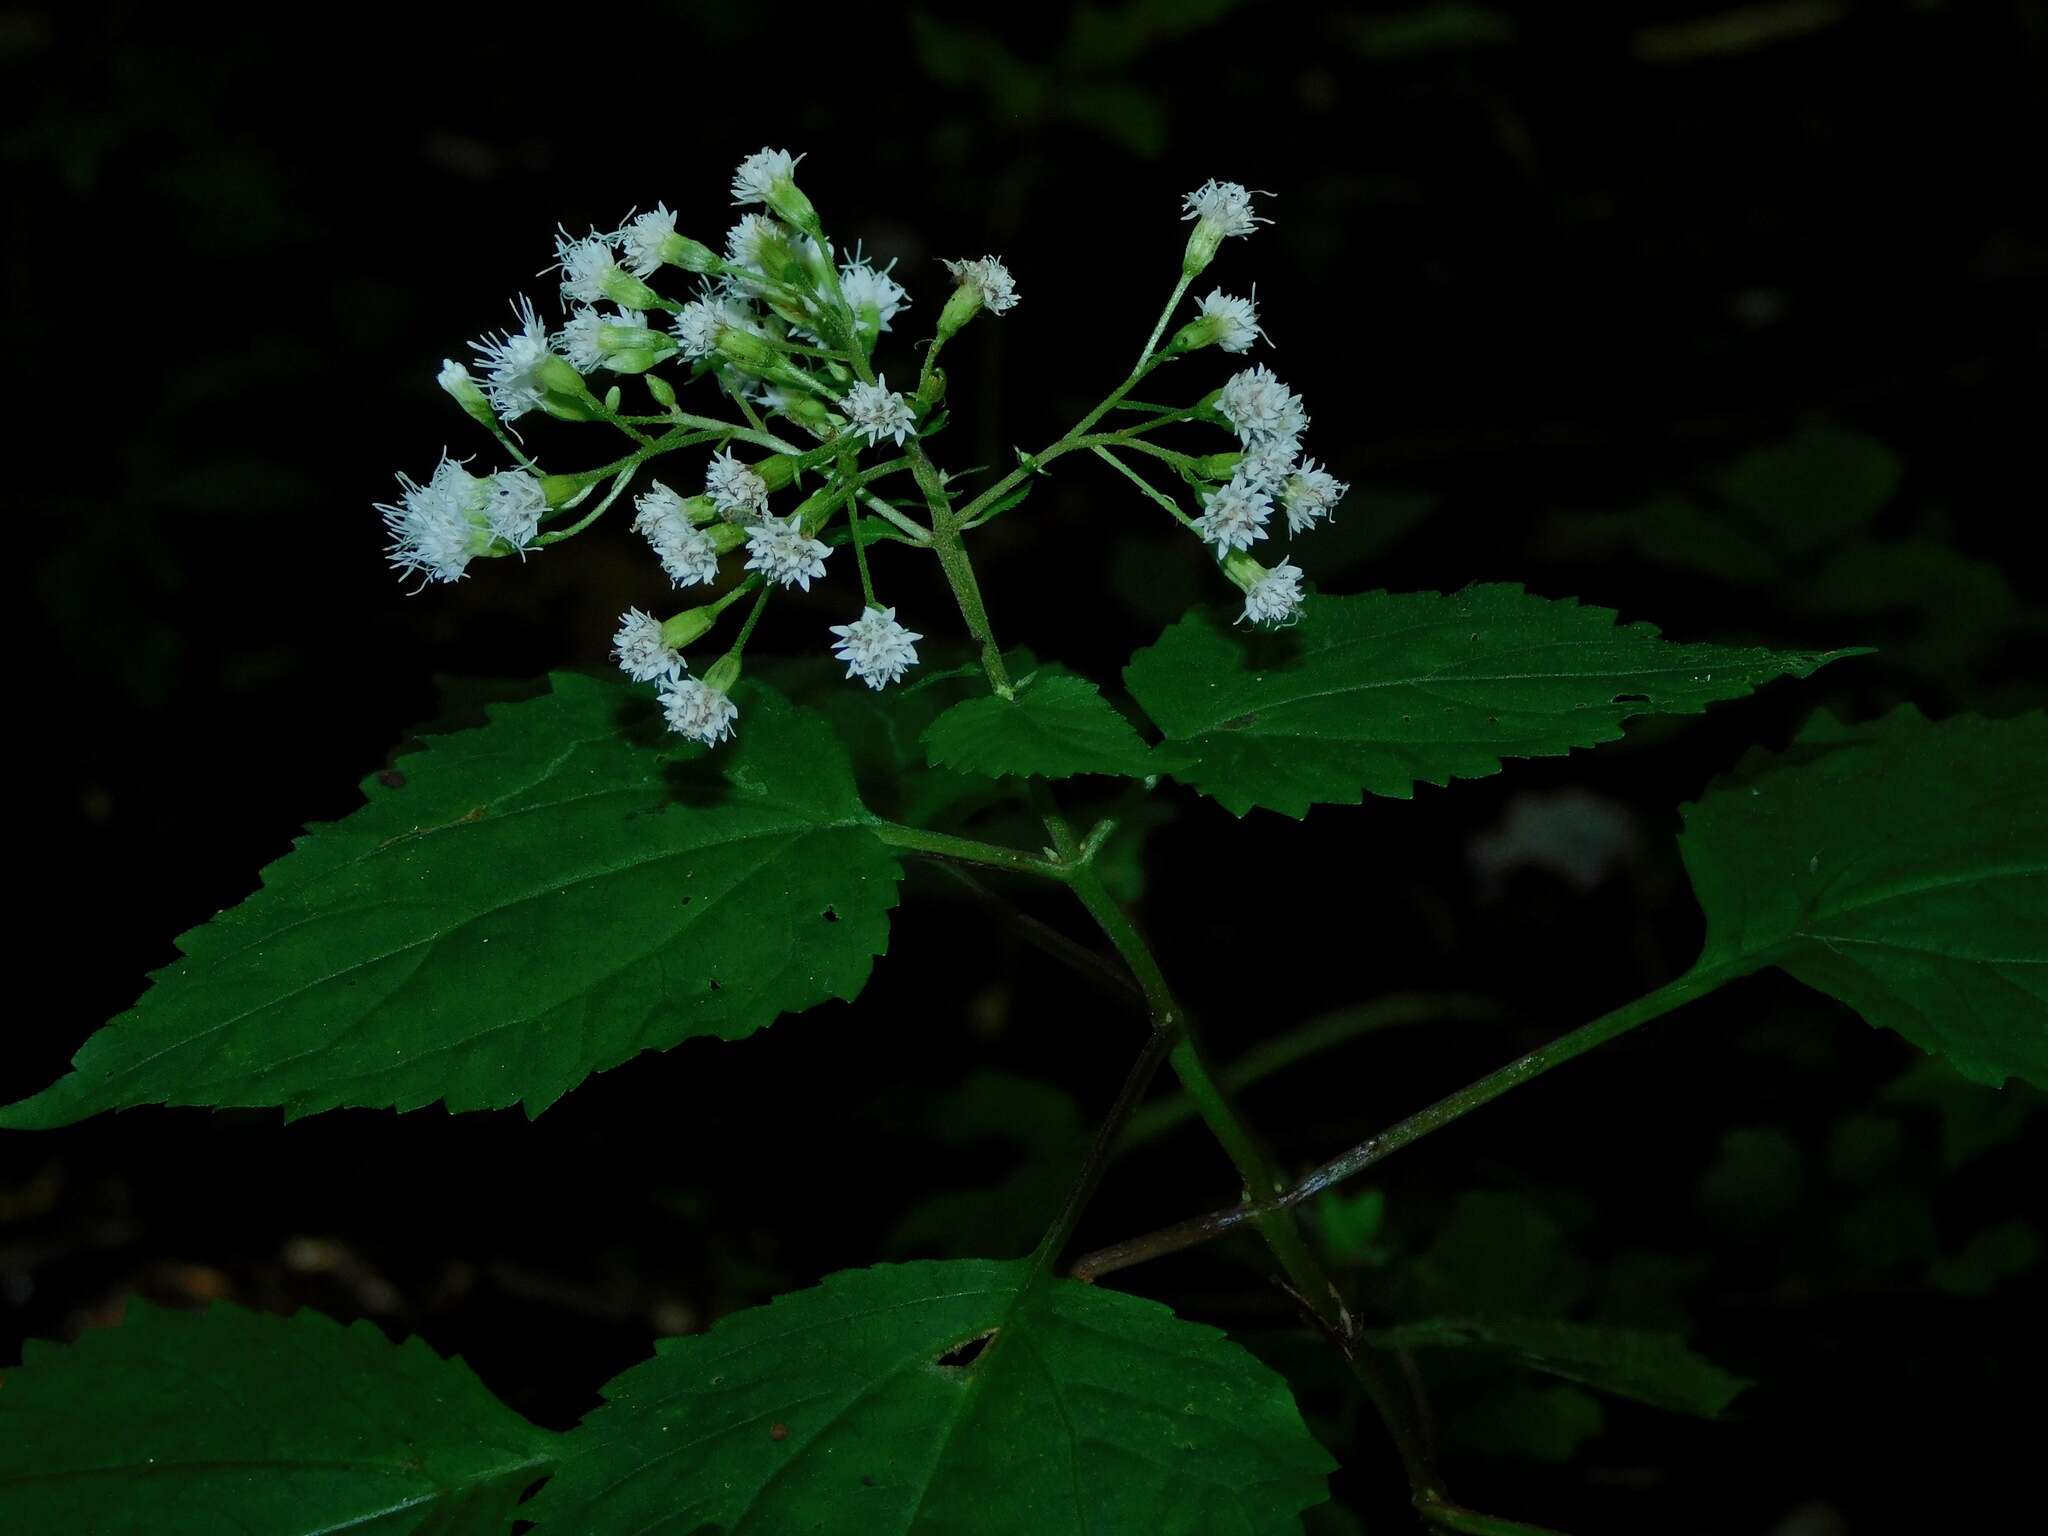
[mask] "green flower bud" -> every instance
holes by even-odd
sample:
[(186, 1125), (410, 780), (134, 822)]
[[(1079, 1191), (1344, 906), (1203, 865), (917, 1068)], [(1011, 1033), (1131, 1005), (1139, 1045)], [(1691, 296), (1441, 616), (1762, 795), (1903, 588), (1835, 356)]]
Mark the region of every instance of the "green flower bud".
[(1195, 474), (1201, 479), (1215, 481), (1227, 481), (1244, 456), (1242, 452), (1235, 451), (1211, 454), (1195, 460), (1192, 466)]
[(764, 374), (771, 372), (780, 361), (780, 355), (763, 339), (737, 327), (727, 326), (719, 330), (716, 341), (716, 350), (720, 356), (751, 373)]
[(452, 360), (445, 360), (436, 381), (461, 407), (471, 417), (488, 428), (496, 429), (496, 419), (488, 401), (463, 364)]
[(648, 373), (643, 380), (651, 396), (665, 409), (671, 409), (675, 407), (677, 399), (674, 389), (665, 379)]
[(584, 493), (593, 482), (586, 476), (553, 474), (539, 476), (539, 480), (547, 507), (551, 510), (562, 508)]
[(721, 605), (704, 605), (684, 611), (663, 621), (661, 628), (663, 642), (673, 649), (682, 650), (700, 638), (714, 626), (721, 610)]
[[(728, 553), (746, 542), (748, 531), (745, 527), (734, 523), (719, 521), (708, 530), (708, 535), (717, 551), (721, 555)], [(693, 498), (693, 500), (706, 500), (708, 505), (708, 498)]]
[(622, 398), (622, 393), (619, 385), (613, 385), (607, 392), (604, 398), (605, 409), (613, 414), (617, 414)]
[(1221, 562), (1224, 573), (1240, 590), (1249, 593), (1268, 575), (1266, 567), (1246, 551), (1232, 551)]
[(701, 677), (705, 686), (721, 693), (729, 693), (741, 676), (741, 659), (738, 654), (729, 652), (717, 660)]
[(660, 254), (664, 262), (695, 274), (717, 275), (725, 270), (727, 264), (715, 251), (695, 240), (679, 234), (671, 234), (661, 243)]
[(969, 282), (958, 285), (942, 309), (937, 326), (938, 340), (942, 343), (950, 339), (984, 308), (981, 291), (976, 284)]
[(622, 267), (613, 266), (604, 273), (598, 285), (603, 293), (624, 309), (643, 311), (660, 308), (663, 302), (661, 296), (641, 279)]
[(534, 375), (545, 391), (550, 394), (557, 394), (576, 399), (590, 399), (588, 389), (581, 374), (563, 358), (550, 352), (535, 368)]
[(801, 425), (816, 435), (823, 436), (831, 427), (829, 408), (818, 397), (805, 390), (792, 388), (783, 391), (775, 408), (776, 412)]
[(928, 414), (944, 399), (947, 389), (947, 377), (943, 369), (933, 367), (922, 382), (917, 398), (920, 415)]
[(755, 463), (751, 467), (771, 491), (787, 486), (795, 475), (796, 461), (792, 456), (785, 454), (773, 454)]

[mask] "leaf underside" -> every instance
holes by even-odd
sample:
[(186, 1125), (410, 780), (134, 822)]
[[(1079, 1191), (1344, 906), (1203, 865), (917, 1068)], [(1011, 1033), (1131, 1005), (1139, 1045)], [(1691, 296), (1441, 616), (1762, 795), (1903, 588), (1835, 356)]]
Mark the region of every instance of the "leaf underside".
[(1613, 611), (1538, 597), (1515, 585), (1481, 585), (1453, 594), (1419, 593), (1313, 597), (1298, 627), (1273, 636), (1234, 632), (1203, 613), (1189, 614), (1133, 658), (1124, 675), (1131, 693), (1164, 733), (1159, 765), (1241, 816), (1257, 805), (1299, 817), (1315, 804), (1357, 804), (1366, 793), (1407, 799), (1416, 785), (1498, 773), (1507, 758), (1550, 756), (1620, 738), (1624, 721), (1638, 715), (1695, 713), (1785, 674), (1800, 677), (1855, 651), (1791, 652), (1669, 642), (1650, 624), (1616, 625)]
[(341, 821), (314, 827), (264, 873), (262, 890), (179, 940), (182, 959), (158, 972), (142, 1000), (87, 1041), (69, 1074), (38, 1096), (0, 1110), (0, 1126), (43, 1128), (131, 1104), (281, 1106), (294, 1116), (346, 1105), (409, 1109), (440, 1100), (456, 1111), (522, 1104), (534, 1115), (590, 1074), (694, 1036), (743, 1037), (785, 1013), (858, 993), (885, 941), (901, 871), (857, 797), (846, 755), (825, 723), (759, 687), (741, 688), (742, 733), (711, 755), (662, 730), (646, 699), (621, 685), (564, 673), (547, 696), (495, 709), (487, 726), (438, 738), (363, 785), (368, 804)]
[(1709, 925), (1699, 969), (1751, 970), (1772, 963), (1931, 1052), (1940, 1052), (1968, 1077), (1995, 1085), (2014, 1075), (2048, 1087), (2048, 770), (2048, 714), (1999, 721), (1961, 715), (1937, 725), (1905, 707), (1882, 719), (1853, 727), (1820, 715), (1788, 752), (1757, 755), (1686, 810), (1681, 852)]
[(830, 1276), (819, 1286), (728, 1317), (706, 1334), (662, 1342), (657, 1354), (605, 1388), (607, 1403), (565, 1438), (563, 1470), (524, 1511), (542, 1536), (718, 1530), (729, 1536), (775, 1536), (794, 1531), (1054, 1536), (1131, 1532), (1175, 1536), (1299, 1532), (1299, 1510), (1323, 1500), (1331, 1460), (1307, 1431), (1283, 1381), (1213, 1329), (1177, 1319), (1162, 1305), (1105, 1289), (1035, 1276), (1030, 1262), (969, 1260), (882, 1266)]
[(459, 1359), (443, 1360), (416, 1338), (394, 1346), (368, 1321), (347, 1327), (309, 1311), (284, 1319), (218, 1304), (203, 1314), (175, 1312), (132, 1300), (122, 1326), (92, 1330), (72, 1345), (28, 1343), (23, 1364), (0, 1384), (0, 1504), (8, 1531), (55, 1533), (146, 1529), (157, 1536), (316, 1536), (344, 1530), (374, 1536), (502, 1536), (522, 1495), (553, 1463), (558, 1438), (530, 1424), (493, 1398)]

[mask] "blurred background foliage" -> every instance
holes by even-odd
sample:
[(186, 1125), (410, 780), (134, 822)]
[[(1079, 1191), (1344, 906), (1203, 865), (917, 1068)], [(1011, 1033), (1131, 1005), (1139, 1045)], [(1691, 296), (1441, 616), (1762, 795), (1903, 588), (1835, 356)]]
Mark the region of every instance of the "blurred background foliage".
[[(832, 228), (897, 267), (916, 298), (904, 342), (935, 315), (942, 256), (1001, 252), (1025, 303), (958, 344), (948, 461), (989, 465), (1054, 433), (1121, 371), (1173, 274), (1177, 195), (1212, 174), (1274, 189), (1276, 224), (1216, 268), (1226, 287), (1257, 286), (1280, 371), (1311, 403), (1313, 449), (1356, 489), (1304, 560), (1326, 591), (1518, 580), (1699, 639), (1878, 646), (1878, 655), (1694, 720), (1644, 723), (1625, 744), (1400, 802), (1241, 822), (1173, 791), (1127, 799), (1114, 865), (1282, 1158), (1303, 1168), (1532, 1044), (1668, 978), (1692, 959), (1700, 927), (1673, 852), (1674, 810), (1753, 742), (1782, 743), (1812, 708), (2010, 711), (2042, 702), (2048, 599), (2035, 546), (2048, 239), (2038, 161), (2048, 109), (2048, 7), (2036, 0), (1782, 0), (1602, 7), (1143, 1), (1021, 9), (612, 5), (589, 27), (425, 7), (265, 11), (18, 3), (0, 13), (12, 465), (0, 495), (24, 580), (22, 969), (46, 980), (8, 1035), (6, 1097), (39, 1085), (306, 821), (336, 816), (412, 728), (457, 722), (549, 667), (600, 666), (616, 612), (659, 596), (643, 551), (618, 531), (412, 599), (389, 578), (371, 503), (442, 448), (484, 449), (432, 386), (433, 367), (543, 281), (551, 235), (664, 199), (701, 235), (723, 228), (729, 165), (765, 141), (811, 151), (804, 178)], [(1571, 1530), (1801, 1535), (1968, 1526), (2025, 1474), (2044, 1365), (2039, 1095), (1977, 1088), (1775, 975), (1748, 981), (1501, 1103), (1323, 1202), (1314, 1217), (1375, 1326), (1458, 1316), (1497, 1341), (1594, 1323), (1672, 1334), (1753, 1386), (1710, 1423), (1531, 1366), (1529, 1347), (1420, 1347), (1414, 1357), (1460, 1494)], [(1020, 1251), (1037, 1236), (1138, 1038), (1116, 982), (1055, 961), (1086, 935), (1060, 904), (922, 868), (869, 994), (726, 1048), (699, 1043), (590, 1082), (544, 1118), (143, 1113), (0, 1144), (0, 1348), (114, 1316), (128, 1293), (362, 1314), (465, 1354), (519, 1409), (562, 1425), (650, 1339), (878, 1258)], [(1103, 678), (1187, 604), (1227, 596), (1183, 535), (1088, 466), (1062, 472), (980, 538), (993, 614), (1010, 641)], [(1347, 1466), (1319, 1532), (1403, 1529), (1393, 1459), (1249, 1243), (1229, 1242), (1118, 1278), (1239, 1335), (1287, 1371)], [(881, 722), (816, 660), (841, 592), (780, 605), (763, 641), (855, 737), (875, 793), (907, 812), (1011, 831), (972, 783), (898, 772)], [(1230, 1200), (1229, 1170), (1162, 1090), (1081, 1235), (1100, 1243)], [(881, 578), (941, 663), (947, 626), (936, 574), (895, 560)], [(602, 451), (571, 431), (541, 443), (554, 464)]]

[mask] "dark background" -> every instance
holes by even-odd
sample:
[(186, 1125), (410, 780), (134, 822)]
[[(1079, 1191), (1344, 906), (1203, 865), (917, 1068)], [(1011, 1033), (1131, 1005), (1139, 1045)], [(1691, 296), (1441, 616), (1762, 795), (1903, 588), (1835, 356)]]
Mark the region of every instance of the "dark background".
[[(0, 1099), (36, 1089), (172, 955), (171, 936), (241, 898), (303, 823), (337, 817), (408, 734), (552, 667), (601, 665), (617, 611), (662, 595), (646, 552), (620, 528), (408, 598), (385, 567), (373, 503), (449, 447), (492, 453), (431, 380), (521, 290), (552, 302), (549, 237), (664, 200), (715, 245), (732, 163), (764, 142), (809, 151), (802, 179), (836, 235), (894, 259), (915, 300), (884, 364), (908, 374), (946, 287), (937, 257), (1001, 252), (1025, 297), (952, 348), (956, 467), (1049, 439), (1121, 374), (1175, 274), (1179, 194), (1212, 175), (1273, 189), (1273, 224), (1211, 269), (1234, 292), (1256, 283), (1276, 367), (1311, 405), (1310, 449), (1356, 487), (1337, 522), (1297, 555), (1326, 592), (1515, 580), (1654, 620), (1675, 638), (1880, 647), (1880, 654), (1603, 748), (1400, 802), (1242, 821), (1169, 787), (1129, 868), (1147, 926), (1226, 1058), (1304, 1021), (1390, 993), (1478, 993), (1433, 1023), (1369, 1035), (1246, 1096), (1283, 1160), (1304, 1167), (1476, 1074), (1684, 969), (1701, 926), (1674, 855), (1675, 808), (1754, 743), (1782, 744), (1813, 708), (2011, 711), (2039, 701), (2048, 619), (2035, 543), (2048, 259), (2041, 177), (2048, 6), (2033, 2), (1351, 6), (1161, 2), (960, 18), (941, 11), (621, 5), (518, 22), (473, 8), (277, 8), (231, 26), (177, 7), (13, 6), (0, 19), (10, 451), (3, 492), (18, 609), (16, 999)], [(655, 1337), (877, 1258), (1028, 1247), (1139, 1038), (1140, 1022), (1021, 943), (1015, 926), (921, 868), (869, 990), (736, 1045), (694, 1044), (588, 1082), (544, 1117), (138, 1111), (0, 1144), (0, 1354), (116, 1315), (126, 1294), (364, 1315), (463, 1355), (522, 1412), (562, 1427)], [(1694, 1005), (1387, 1164), (1385, 1232), (1342, 1251), (1369, 1314), (1489, 1304), (1674, 1328), (1758, 1384), (1722, 1423), (1700, 1423), (1519, 1375), (1424, 1359), (1452, 1481), (1467, 1502), (1582, 1532), (1856, 1532), (1966, 1528), (2030, 1484), (2043, 1365), (2038, 1095), (1977, 1089), (1775, 974)], [(1189, 601), (1230, 599), (1189, 542), (1095, 466), (1073, 462), (977, 545), (1001, 633), (1106, 680)], [(1336, 1491), (1367, 1529), (1403, 1529), (1399, 1473), (1250, 1246), (1223, 1246), (1120, 1278), (1232, 1332), (1286, 1370), (1346, 1466)], [(1080, 1238), (1104, 1242), (1230, 1199), (1229, 1169), (1185, 1130), (1120, 1162)], [(950, 627), (936, 570), (884, 553), (883, 588), (940, 656)], [(806, 650), (844, 606), (843, 583), (773, 613), (756, 650)], [(1086, 940), (1078, 914), (1018, 892), (1036, 914)], [(563, 428), (543, 450), (571, 463), (587, 443)], [(1599, 854), (1568, 878), (1549, 845)]]

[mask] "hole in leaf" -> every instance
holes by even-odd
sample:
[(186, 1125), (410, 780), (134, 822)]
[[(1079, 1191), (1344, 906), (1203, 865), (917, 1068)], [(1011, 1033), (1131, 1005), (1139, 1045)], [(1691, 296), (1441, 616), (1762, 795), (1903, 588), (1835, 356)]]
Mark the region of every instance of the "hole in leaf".
[(721, 984), (717, 978), (711, 978), (709, 982), (709, 991), (716, 992), (723, 990)]
[(692, 903), (694, 899), (693, 895), (686, 894), (680, 897), (680, 904), (686, 906)]
[(997, 1330), (991, 1329), (956, 1345), (939, 1356), (935, 1362), (939, 1367), (964, 1368), (973, 1364), (984, 1352)]
[(824, 920), (829, 923), (835, 923), (840, 920), (839, 915), (834, 908), (828, 906), (824, 911), (822, 915)]
[(401, 771), (394, 768), (387, 768), (379, 772), (377, 776), (379, 783), (389, 789), (401, 789), (407, 784), (407, 776)]
[(1610, 702), (1617, 703), (1633, 703), (1640, 702), (1645, 703), (1649, 702), (1649, 697), (1644, 694), (1634, 693), (1636, 694), (1616, 694)]

